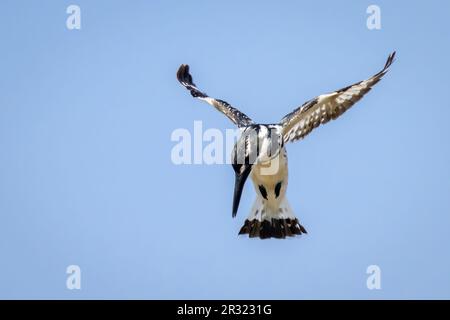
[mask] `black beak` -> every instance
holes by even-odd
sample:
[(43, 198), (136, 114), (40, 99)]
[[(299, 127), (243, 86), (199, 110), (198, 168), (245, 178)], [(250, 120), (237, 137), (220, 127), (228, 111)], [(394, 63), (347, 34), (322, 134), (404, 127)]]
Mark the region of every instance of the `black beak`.
[(232, 216), (233, 218), (236, 216), (238, 209), (243, 189), (245, 183), (251, 171), (251, 165), (245, 165), (243, 172), (241, 173), (237, 171), (235, 173), (235, 184), (233, 202)]

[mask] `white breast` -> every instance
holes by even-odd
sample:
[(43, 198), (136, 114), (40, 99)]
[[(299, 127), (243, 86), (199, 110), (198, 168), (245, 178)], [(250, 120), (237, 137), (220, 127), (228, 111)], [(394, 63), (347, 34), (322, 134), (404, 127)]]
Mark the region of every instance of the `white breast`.
[[(266, 162), (258, 162), (252, 167), (251, 178), (254, 184), (255, 190), (259, 197), (260, 195), (261, 197), (260, 186), (264, 187), (267, 193), (267, 199), (263, 199), (269, 207), (278, 208), (280, 202), (284, 197), (288, 182), (288, 175), (287, 156), (285, 148), (282, 148), (277, 156)], [(280, 182), (282, 183), (279, 195), (276, 198), (275, 191), (275, 187)]]

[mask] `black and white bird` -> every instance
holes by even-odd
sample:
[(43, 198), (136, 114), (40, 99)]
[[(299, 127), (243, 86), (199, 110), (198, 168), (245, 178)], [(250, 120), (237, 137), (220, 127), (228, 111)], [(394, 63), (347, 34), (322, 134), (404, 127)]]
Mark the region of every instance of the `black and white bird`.
[(246, 115), (223, 100), (212, 98), (197, 88), (190, 74), (188, 65), (181, 65), (177, 73), (177, 79), (193, 96), (210, 104), (225, 115), (243, 131), (235, 145), (232, 157), (232, 165), (235, 172), (235, 185), (232, 212), (232, 216), (236, 217), (243, 187), (249, 175), (252, 179), (257, 196), (250, 213), (239, 233), (240, 234), (249, 234), (249, 237), (270, 238), (270, 237), (281, 238), (308, 233), (294, 214), (285, 195), (288, 183), (288, 165), (285, 144), (305, 137), (315, 128), (337, 118), (363, 97), (386, 73), (394, 60), (395, 51), (388, 58), (383, 69), (368, 79), (364, 80), (330, 93), (320, 95), (308, 101), (287, 115), (278, 124), (256, 124)]

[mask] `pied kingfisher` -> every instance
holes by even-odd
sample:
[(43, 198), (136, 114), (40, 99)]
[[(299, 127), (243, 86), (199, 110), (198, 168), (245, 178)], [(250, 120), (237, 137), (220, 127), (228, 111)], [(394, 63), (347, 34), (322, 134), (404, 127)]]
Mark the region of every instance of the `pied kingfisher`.
[(247, 116), (223, 100), (215, 99), (200, 91), (194, 83), (189, 71), (189, 66), (184, 64), (179, 67), (177, 74), (178, 81), (189, 90), (192, 96), (208, 103), (224, 114), (236, 125), (241, 129), (241, 135), (235, 145), (232, 157), (232, 165), (235, 172), (235, 185), (232, 212), (232, 217), (236, 216), (244, 184), (250, 174), (257, 196), (250, 213), (239, 233), (263, 239), (272, 237), (279, 238), (307, 233), (294, 214), (285, 196), (288, 183), (287, 155), (285, 143), (302, 139), (314, 129), (320, 125), (337, 118), (363, 97), (386, 73), (394, 60), (395, 51), (388, 58), (383, 69), (368, 79), (364, 80), (330, 93), (320, 95), (308, 101), (287, 115), (277, 124), (256, 124)]

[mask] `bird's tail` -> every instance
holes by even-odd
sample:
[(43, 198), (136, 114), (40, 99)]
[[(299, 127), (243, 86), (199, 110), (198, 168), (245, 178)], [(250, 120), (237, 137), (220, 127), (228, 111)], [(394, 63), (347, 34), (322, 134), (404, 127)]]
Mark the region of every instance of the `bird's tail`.
[(273, 208), (265, 201), (260, 197), (257, 197), (250, 213), (244, 224), (240, 230), (239, 234), (248, 234), (250, 238), (258, 237), (264, 239), (273, 237), (276, 238), (284, 238), (307, 233), (306, 229), (300, 224), (298, 219), (295, 216), (286, 198), (282, 199), (277, 208)]

